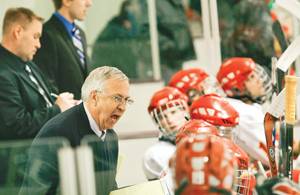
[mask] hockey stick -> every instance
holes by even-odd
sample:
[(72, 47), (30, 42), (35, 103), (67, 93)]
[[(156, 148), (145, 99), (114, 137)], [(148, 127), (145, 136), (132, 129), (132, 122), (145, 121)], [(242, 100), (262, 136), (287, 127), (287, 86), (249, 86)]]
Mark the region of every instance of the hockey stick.
[[(280, 135), (279, 146), (278, 150), (279, 156), (278, 170), (280, 176), (284, 175), (286, 166), (284, 166), (286, 161), (285, 159), (287, 158), (287, 153), (282, 151), (287, 148), (286, 141), (286, 135), (285, 126), (280, 124), (282, 124), (282, 117), (278, 117), (278, 119), (272, 118), (273, 120), (273, 125), (275, 125), (270, 133), (274, 136), (274, 139), (269, 147), (272, 151), (268, 152), (274, 156), (269, 156), (271, 168), (271, 172), (273, 177), (277, 175), (276, 158), (276, 152), (275, 145), (276, 139), (275, 139), (278, 132)], [(288, 43), (283, 31), (280, 23), (278, 19), (277, 18), (274, 22), (273, 20), (272, 29), (274, 34), (279, 43), (282, 52), (286, 50), (288, 46)], [(277, 69), (276, 64), (277, 62), (275, 57), (275, 61), (274, 59), (272, 59), (273, 81), (275, 87), (276, 85), (276, 91), (275, 89), (277, 96), (282, 90), (283, 86), (283, 82), (285, 74), (281, 69)], [(276, 172), (275, 170), (276, 167)]]
[(286, 94), (285, 97), (285, 108), (286, 136), (286, 146), (288, 146), (284, 149), (287, 157), (285, 160), (287, 161), (283, 164), (287, 166), (282, 168), (286, 171), (284, 175), (290, 179), (292, 179), (293, 161), (293, 127), (295, 123), (296, 107), (296, 96), (297, 78), (294, 76), (286, 76), (285, 79)]
[(267, 148), (267, 152), (270, 166), (272, 177), (278, 176), (277, 175), (277, 168), (275, 158), (275, 145), (274, 147), (272, 136), (275, 122), (277, 119), (269, 113), (266, 113), (264, 119), (264, 125), (266, 141)]
[[(281, 119), (279, 117), (277, 118), (273, 116), (269, 113), (266, 113), (264, 120), (265, 138), (266, 136), (267, 151), (269, 162), (271, 170), (272, 177), (277, 176), (277, 168), (275, 156), (275, 138), (273, 142), (273, 132), (274, 134), (274, 139), (276, 135), (275, 126), (275, 122)], [(282, 70), (278, 69), (277, 68), (276, 64), (277, 66), (276, 58), (272, 58), (272, 82), (275, 88), (276, 85), (276, 94), (278, 95), (281, 90), (282, 90), (283, 86), (283, 79), (285, 74)], [(272, 29), (274, 34), (280, 45), (281, 49), (281, 51), (285, 51), (288, 47), (288, 43), (282, 30), (280, 22), (279, 22), (277, 18), (274, 22), (273, 20)], [(282, 157), (281, 154), (280, 157)]]
[[(286, 90), (284, 87), (281, 92), (273, 99), (270, 105), (267, 110), (267, 113), (271, 114), (273, 117), (277, 119), (284, 115), (284, 111), (285, 99)], [(296, 95), (300, 97), (300, 85), (297, 85), (297, 91)], [(297, 83), (300, 83), (300, 77), (296, 77), (297, 79)]]
[[(275, 122), (283, 115), (284, 105), (284, 91), (282, 91), (283, 82), (283, 77), (288, 69), (300, 54), (300, 37), (296, 38), (289, 47), (285, 49), (285, 45), (284, 41), (286, 41), (279, 22), (275, 22), (272, 27), (275, 35), (277, 38), (284, 52), (281, 56), (276, 64), (276, 68), (273, 69), (274, 75), (276, 72), (276, 82), (277, 90), (277, 96), (272, 102), (270, 107), (265, 116), (264, 120), (264, 124), (266, 140), (268, 151), (268, 156), (270, 163), (271, 170), (272, 176), (277, 176), (277, 170), (275, 158), (275, 146), (273, 145), (272, 134), (273, 128), (274, 130)], [(280, 0), (276, 0), (276, 4), (277, 4), (290, 12), (300, 19), (299, 9), (300, 4), (294, 0), (288, 1)]]
[[(282, 31), (281, 26), (277, 19), (273, 24), (272, 28), (277, 39), (280, 44), (281, 48), (284, 52), (279, 59), (272, 71), (275, 72), (276, 78), (275, 80), (273, 77), (273, 81), (276, 81), (276, 89), (277, 95), (282, 91), (283, 85), (283, 80), (285, 73), (290, 66), (296, 59), (300, 54), (300, 36), (294, 41), (292, 43), (288, 48), (287, 46), (287, 42)], [(275, 147), (273, 143), (272, 134), (273, 136), (273, 130), (275, 126), (275, 122), (280, 119), (281, 115), (275, 117), (271, 112), (267, 112), (264, 119), (264, 124), (266, 140), (267, 147), (268, 151), (268, 155), (272, 176), (277, 176), (277, 169), (275, 157)], [(284, 133), (280, 138), (286, 140)], [(270, 107), (273, 109), (277, 107), (277, 104)]]

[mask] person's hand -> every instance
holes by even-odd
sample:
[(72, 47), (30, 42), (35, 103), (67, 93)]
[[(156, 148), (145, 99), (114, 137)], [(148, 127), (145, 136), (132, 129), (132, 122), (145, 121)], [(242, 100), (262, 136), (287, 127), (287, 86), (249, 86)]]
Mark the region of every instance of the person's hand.
[(74, 100), (74, 96), (73, 94), (68, 92), (64, 92), (64, 93), (59, 94), (55, 102), (59, 107), (61, 111), (62, 112), (63, 112), (68, 109), (72, 107), (77, 104), (77, 101), (79, 100)]

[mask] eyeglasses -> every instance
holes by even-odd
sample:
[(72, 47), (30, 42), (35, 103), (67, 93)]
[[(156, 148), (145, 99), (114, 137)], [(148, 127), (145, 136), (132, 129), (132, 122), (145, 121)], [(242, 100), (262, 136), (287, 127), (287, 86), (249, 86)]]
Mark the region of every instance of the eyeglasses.
[(130, 97), (124, 97), (120, 95), (110, 95), (112, 96), (108, 96), (116, 103), (119, 104), (123, 104), (130, 105), (134, 103), (134, 99), (133, 101)]
[[(120, 105), (118, 104), (123, 104), (130, 105), (134, 103), (134, 100), (129, 97), (123, 97), (122, 95), (116, 94), (114, 95), (106, 96), (108, 97), (117, 104)], [(98, 90), (96, 91), (103, 94), (103, 92)]]

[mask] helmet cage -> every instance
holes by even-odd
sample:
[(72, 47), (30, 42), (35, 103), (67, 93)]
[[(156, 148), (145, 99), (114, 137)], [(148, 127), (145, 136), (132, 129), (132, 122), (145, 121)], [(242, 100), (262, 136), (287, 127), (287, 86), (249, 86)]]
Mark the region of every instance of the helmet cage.
[(256, 181), (255, 178), (253, 171), (249, 168), (242, 167), (238, 166), (238, 170), (236, 170), (236, 177), (235, 190), (236, 191), (238, 195), (251, 195), (253, 194), (253, 190), (255, 186)]
[(200, 96), (208, 94), (214, 94), (218, 95), (222, 97), (226, 97), (226, 95), (224, 91), (221, 87), (217, 80), (217, 79), (212, 76), (209, 76), (207, 77), (196, 85), (195, 85), (186, 91), (188, 92), (186, 92), (189, 99), (189, 101), (190, 105), (193, 101), (197, 100)]
[(208, 77), (204, 79), (201, 83), (201, 84), (203, 88), (203, 95), (208, 94), (216, 94), (222, 97), (226, 97), (226, 95), (224, 91), (215, 77), (211, 76), (208, 76)]
[[(265, 102), (271, 98), (273, 90), (273, 86), (272, 85), (271, 80), (268, 74), (263, 67), (258, 64), (255, 64), (254, 72), (257, 78), (261, 80), (263, 89), (263, 94), (259, 96), (254, 97), (251, 93), (245, 86), (241, 87), (233, 87), (229, 90), (226, 90), (227, 94), (232, 97), (237, 99), (246, 100), (250, 100), (251, 102), (255, 102), (261, 104)], [(252, 73), (247, 74), (250, 76), (251, 74)], [(243, 81), (244, 84), (247, 81)]]
[(256, 64), (256, 66), (254, 70), (257, 76), (261, 79), (263, 88), (264, 89), (264, 93), (260, 96), (256, 97), (252, 97), (255, 102), (259, 103), (263, 103), (270, 99), (272, 95), (273, 90), (273, 86), (270, 78), (268, 74), (263, 67), (258, 64)]
[(238, 193), (236, 194), (250, 195), (254, 187), (255, 183), (255, 178), (249, 166), (250, 161), (248, 155), (237, 145), (230, 140), (225, 138), (223, 141), (227, 145), (230, 152), (236, 157), (237, 161), (237, 168), (235, 171), (235, 177), (234, 190)]
[(222, 137), (227, 138), (231, 140), (232, 136), (233, 127), (223, 126), (217, 126), (218, 131), (218, 135)]
[(188, 105), (187, 104), (184, 100), (180, 99), (176, 99), (156, 108), (150, 113), (154, 121), (158, 126), (160, 131), (162, 132), (164, 136), (174, 136), (179, 129), (184, 125), (186, 121), (190, 118), (189, 113)]
[(204, 134), (209, 134), (218, 135), (218, 132), (217, 127), (203, 120), (192, 119), (185, 123), (185, 125), (181, 127), (179, 131), (177, 132), (176, 137), (175, 143), (178, 144), (179, 142), (185, 138), (189, 137), (193, 137)]

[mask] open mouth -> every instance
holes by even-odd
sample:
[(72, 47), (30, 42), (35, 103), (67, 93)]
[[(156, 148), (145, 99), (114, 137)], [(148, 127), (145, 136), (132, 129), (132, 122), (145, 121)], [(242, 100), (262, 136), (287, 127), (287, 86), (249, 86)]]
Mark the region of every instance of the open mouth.
[(114, 115), (111, 115), (111, 119), (115, 122), (119, 120), (120, 116), (121, 115), (116, 114), (112, 114)]

